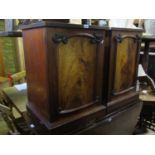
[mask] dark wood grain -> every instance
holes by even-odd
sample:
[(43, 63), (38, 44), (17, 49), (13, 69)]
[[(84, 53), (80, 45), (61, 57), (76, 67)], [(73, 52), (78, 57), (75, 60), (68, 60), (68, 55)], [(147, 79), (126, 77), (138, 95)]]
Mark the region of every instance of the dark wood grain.
[[(136, 96), (136, 84), (139, 58), (140, 48), (140, 41), (141, 40), (137, 39), (141, 37), (141, 32), (129, 31), (122, 30), (118, 29), (117, 30), (113, 29), (112, 28), (111, 35), (109, 35), (110, 39), (111, 46), (109, 50), (110, 52), (108, 65), (109, 63), (108, 82), (108, 89), (107, 87), (108, 94), (107, 99), (108, 111), (111, 112), (115, 110), (116, 109), (131, 103), (132, 101), (129, 99), (137, 100), (138, 96), (137, 94)], [(120, 35), (123, 39), (120, 41), (115, 38)], [(121, 101), (117, 102), (117, 99)], [(125, 101), (127, 100), (131, 101), (129, 102)]]
[[(103, 93), (101, 88), (103, 77), (103, 71), (104, 49), (103, 51), (104, 43), (104, 31), (99, 33), (94, 31), (95, 32), (87, 31), (72, 30), (58, 29), (47, 29), (40, 28), (36, 29), (32, 29), (23, 31), (24, 44), (26, 64), (28, 88), (29, 106), (32, 109), (37, 109), (38, 115), (43, 118), (45, 118), (50, 121), (52, 121), (60, 117), (59, 114), (65, 114), (70, 113), (84, 109), (94, 104), (101, 105), (102, 103), (102, 95)], [(65, 33), (66, 36), (70, 36), (70, 31), (74, 34), (81, 34), (79, 35), (71, 35), (67, 43), (57, 43), (52, 40), (53, 36), (58, 33)], [(92, 36), (96, 37), (96, 33), (100, 34), (102, 38), (101, 42), (92, 42)], [(32, 59), (34, 62), (33, 64)]]
[[(76, 30), (58, 29), (52, 30), (54, 29), (47, 29), (47, 40), (51, 43), (47, 45), (48, 52), (48, 62), (49, 78), (54, 80), (49, 80), (49, 84), (51, 95), (50, 97), (52, 109), (51, 113), (55, 113), (56, 116), (59, 113), (63, 114), (73, 112), (85, 108), (94, 104), (101, 104), (102, 100), (101, 101), (102, 95), (102, 89), (100, 89), (100, 85), (102, 85), (103, 71), (104, 50), (102, 50), (104, 46), (104, 31), (99, 33), (100, 32), (93, 32), (89, 30), (85, 31), (81, 30)], [(69, 40), (66, 42), (54, 42), (56, 41), (51, 39), (58, 34), (64, 36)], [(98, 33), (102, 37), (101, 42), (91, 42)]]
[(48, 105), (49, 99), (48, 87), (47, 68), (46, 64), (47, 58), (46, 47), (44, 43), (45, 39), (45, 30), (43, 29), (36, 29), (34, 30), (25, 31), (23, 32), (24, 42), (24, 50), (25, 56), (26, 62), (25, 60), (26, 66), (27, 77), (28, 89), (28, 98), (30, 103), (33, 106), (37, 109), (38, 109), (38, 112), (48, 119), (49, 119), (49, 103)]
[(60, 106), (62, 110), (72, 109), (86, 104), (90, 104), (93, 100), (95, 76), (96, 70), (96, 56), (97, 58), (96, 51), (96, 45), (90, 44), (90, 40), (86, 38), (71, 38), (68, 44), (63, 45), (62, 43), (59, 48), (59, 78), (59, 96), (61, 105)]
[[(125, 90), (130, 90), (130, 88), (135, 87), (135, 80), (136, 82), (138, 64), (137, 64), (139, 57), (139, 41), (135, 41), (134, 37), (138, 35), (138, 33), (132, 32), (133, 33), (125, 32), (113, 31), (111, 41), (113, 41), (112, 48), (111, 46), (110, 53), (110, 69), (111, 67), (109, 74), (110, 78), (109, 82), (110, 90), (109, 94), (111, 97), (112, 93), (113, 95)], [(122, 40), (122, 42), (117, 42), (117, 40), (115, 40), (115, 38), (119, 33), (123, 38), (124, 34), (126, 36), (125, 39)], [(133, 39), (131, 36), (132, 33)], [(129, 34), (129, 38), (127, 37)]]
[(114, 92), (117, 93), (126, 89), (127, 89), (133, 85), (134, 79), (134, 74), (136, 66), (134, 65), (136, 65), (135, 60), (136, 62), (136, 56), (137, 44), (135, 44), (133, 39), (127, 38), (120, 43), (118, 43), (117, 47), (116, 64), (115, 73), (115, 77), (114, 82), (115, 80), (114, 87)]

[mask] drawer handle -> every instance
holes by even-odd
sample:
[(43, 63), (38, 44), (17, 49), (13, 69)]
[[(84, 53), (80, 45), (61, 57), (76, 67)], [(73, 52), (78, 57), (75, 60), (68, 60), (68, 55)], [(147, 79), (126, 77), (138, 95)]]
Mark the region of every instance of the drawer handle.
[(61, 42), (65, 44), (67, 44), (68, 40), (73, 37), (85, 37), (90, 38), (91, 43), (95, 43), (94, 44), (98, 43), (102, 43), (103, 45), (104, 39), (103, 41), (103, 36), (102, 35), (98, 35), (94, 33), (92, 36), (92, 34), (84, 33), (78, 33), (74, 34), (67, 36), (63, 34), (55, 34), (52, 39), (55, 43), (61, 43)]
[(135, 36), (127, 35), (121, 36), (120, 34), (115, 36), (115, 40), (119, 43), (120, 43), (124, 40), (123, 39), (129, 38), (134, 39), (135, 42), (141, 42), (141, 37), (137, 35)]

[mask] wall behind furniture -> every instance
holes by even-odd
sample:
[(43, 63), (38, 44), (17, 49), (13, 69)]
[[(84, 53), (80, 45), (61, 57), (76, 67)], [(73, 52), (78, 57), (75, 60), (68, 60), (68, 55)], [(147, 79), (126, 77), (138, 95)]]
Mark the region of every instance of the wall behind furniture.
[[(23, 49), (22, 44), (22, 40), (21, 38), (9, 37), (0, 37), (0, 76), (8, 76), (8, 74), (13, 74), (25, 69), (24, 62)], [(4, 25), (4, 20), (0, 20), (0, 31), (4, 31), (5, 30)]]

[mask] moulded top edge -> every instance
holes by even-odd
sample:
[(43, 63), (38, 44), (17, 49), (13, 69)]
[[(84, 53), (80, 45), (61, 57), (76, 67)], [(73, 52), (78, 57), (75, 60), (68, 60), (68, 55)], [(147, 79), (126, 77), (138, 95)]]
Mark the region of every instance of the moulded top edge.
[(72, 24), (64, 23), (56, 22), (44, 21), (41, 21), (27, 25), (23, 25), (19, 27), (23, 30), (26, 29), (40, 28), (43, 27), (47, 27), (62, 28), (72, 28), (83, 29), (87, 29), (102, 30), (111, 30), (109, 31), (117, 30), (132, 31), (138, 31), (143, 32), (144, 30), (140, 28), (129, 28), (113, 27), (106, 27), (96, 26), (92, 25), (94, 26), (84, 25)]
[(120, 31), (118, 30), (131, 31), (138, 31), (142, 32), (145, 31), (141, 28), (130, 28), (116, 27), (109, 27), (110, 30), (116, 30)]
[(39, 28), (44, 27), (48, 27), (63, 28), (71, 28), (86, 29), (93, 29), (106, 30), (110, 28), (106, 27), (92, 26), (86, 25), (70, 24), (66, 23), (54, 22), (44, 21), (41, 21), (27, 25), (21, 25), (20, 27), (22, 30), (27, 29)]

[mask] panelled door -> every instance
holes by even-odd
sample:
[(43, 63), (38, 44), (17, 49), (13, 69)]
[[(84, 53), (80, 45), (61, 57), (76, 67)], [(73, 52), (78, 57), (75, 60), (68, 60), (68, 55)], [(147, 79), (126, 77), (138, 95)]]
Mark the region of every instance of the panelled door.
[(53, 44), (52, 42), (51, 48), (53, 52), (51, 61), (56, 61), (55, 63), (57, 67), (53, 68), (53, 73), (56, 73), (57, 79), (51, 86), (51, 92), (57, 92), (52, 95), (55, 98), (51, 98), (52, 102), (52, 106), (56, 108), (57, 114), (67, 114), (82, 110), (93, 105), (102, 105), (102, 92), (103, 94), (102, 87), (103, 78), (104, 50), (104, 31), (98, 32), (94, 31), (87, 30), (89, 31), (75, 30), (63, 30), (59, 29), (56, 31), (50, 31), (49, 33), (52, 38)]
[(133, 32), (125, 32), (113, 31), (112, 34), (112, 44), (110, 56), (110, 87), (109, 91), (110, 101), (111, 99), (129, 92), (134, 90), (135, 92), (136, 85), (136, 81), (138, 65), (139, 53), (140, 41), (141, 41), (139, 33)]

